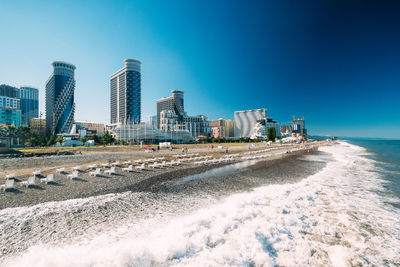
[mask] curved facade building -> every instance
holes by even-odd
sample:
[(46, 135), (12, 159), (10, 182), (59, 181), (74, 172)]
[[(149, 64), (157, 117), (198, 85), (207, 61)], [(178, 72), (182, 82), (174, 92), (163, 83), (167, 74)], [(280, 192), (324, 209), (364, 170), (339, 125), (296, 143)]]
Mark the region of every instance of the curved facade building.
[(46, 83), (46, 132), (48, 135), (64, 133), (68, 133), (72, 126), (74, 119), (74, 114), (75, 108), (74, 97), (75, 83), (74, 74), (75, 66), (66, 62), (56, 61), (52, 63), (54, 70)]
[(111, 124), (139, 124), (141, 121), (141, 61), (134, 59), (125, 59), (124, 62), (125, 67), (113, 74), (110, 80), (110, 113)]
[(267, 110), (263, 108), (264, 109), (257, 109), (240, 111), (236, 111), (234, 114), (234, 119), (235, 127), (234, 131), (235, 137), (245, 137), (243, 138), (249, 137), (253, 134), (253, 130), (259, 120), (266, 120), (267, 116)]

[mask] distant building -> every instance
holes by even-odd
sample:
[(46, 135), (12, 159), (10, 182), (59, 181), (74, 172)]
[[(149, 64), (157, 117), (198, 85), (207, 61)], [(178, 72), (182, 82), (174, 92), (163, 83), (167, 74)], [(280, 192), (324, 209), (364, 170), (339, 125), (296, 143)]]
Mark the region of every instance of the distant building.
[(31, 118), (29, 123), (30, 127), (32, 133), (43, 136), (47, 135), (46, 134), (46, 119), (35, 118)]
[(292, 121), (292, 135), (295, 134), (296, 136), (300, 136), (305, 139), (307, 138), (307, 132), (305, 124), (305, 120), (304, 117), (302, 118), (297, 118), (299, 119), (293, 118)]
[(178, 90), (172, 90), (172, 96), (167, 98), (163, 98), (157, 101), (157, 122), (158, 128), (162, 131), (166, 132), (171, 131), (180, 131), (185, 130), (189, 131), (194, 138), (196, 138), (199, 136), (207, 136), (211, 135), (211, 129), (208, 122), (207, 117), (203, 115), (192, 116), (188, 116), (184, 110), (184, 91)]
[(4, 108), (0, 108), (0, 122), (1, 124), (12, 125), (16, 127), (22, 126), (21, 125), (21, 110), (17, 109)]
[(103, 135), (105, 131), (105, 127), (104, 123), (92, 122), (80, 121), (76, 121), (74, 122), (77, 126), (85, 128), (88, 136), (99, 135), (97, 136)]
[(223, 138), (228, 137), (234, 137), (234, 122), (231, 120), (217, 119), (219, 120), (213, 120), (209, 121), (209, 124), (212, 130), (212, 134), (215, 138), (219, 137)]
[(178, 130), (166, 132), (153, 127), (150, 127), (143, 123), (141, 124), (122, 124), (115, 127), (112, 131), (112, 135), (118, 140), (123, 141), (127, 143), (135, 143), (141, 140), (151, 140), (154, 142), (164, 142), (181, 143), (185, 143), (195, 141), (195, 139), (188, 130)]
[(275, 128), (276, 134), (276, 136), (281, 136), (280, 124), (276, 121), (272, 119), (274, 118), (267, 118), (265, 121), (265, 125), (267, 130), (271, 127)]
[(29, 87), (20, 87), (19, 91), (20, 107), (22, 114), (22, 125), (29, 126), (30, 119), (35, 118), (39, 116), (39, 90), (35, 88)]
[(260, 109), (257, 109), (240, 111), (236, 111), (234, 115), (235, 127), (235, 137), (239, 137), (238, 138), (242, 137), (249, 138), (252, 136), (253, 132), (252, 132), (254, 128), (259, 120), (266, 120), (267, 116), (267, 110), (264, 108)]
[(18, 98), (18, 88), (8, 85), (3, 84), (1, 85), (0, 86), (0, 95), (12, 98)]
[(163, 132), (186, 131), (185, 130), (189, 131), (192, 136), (196, 138), (200, 136), (207, 136), (211, 135), (211, 129), (208, 122), (207, 117), (203, 115), (193, 116), (189, 116), (185, 115), (181, 117), (177, 115), (170, 110), (162, 110), (160, 116), (160, 130)]
[(170, 111), (176, 115), (181, 118), (184, 116), (184, 91), (178, 90), (173, 90), (171, 91), (172, 95), (169, 97), (165, 97), (158, 100), (157, 101), (157, 127), (160, 128), (161, 115), (160, 117), (160, 115), (162, 111)]
[(0, 124), (5, 125), (12, 125), (16, 127), (21, 126), (21, 119), (20, 100), (18, 97), (18, 88), (11, 86), (2, 84), (4, 85), (0, 85)]
[(154, 116), (149, 116), (146, 123), (147, 123), (148, 126), (155, 127), (156, 129), (157, 125), (157, 117), (156, 115)]
[(110, 109), (111, 124), (115, 125), (120, 124), (125, 124), (129, 123), (138, 124), (141, 122), (141, 61), (134, 59), (125, 59), (124, 63), (125, 67), (111, 75), (110, 84)]
[(292, 125), (282, 125), (280, 126), (281, 136), (284, 137), (291, 137), (292, 135)]
[(217, 138), (223, 138), (224, 136), (224, 127), (218, 126), (210, 126), (212, 133), (212, 137)]
[(66, 133), (70, 132), (74, 119), (75, 106), (74, 99), (75, 82), (74, 75), (75, 66), (71, 64), (59, 61), (56, 61), (52, 63), (54, 70), (50, 76), (46, 83), (46, 133), (49, 135)]
[(262, 139), (267, 138), (268, 134), (268, 129), (271, 128), (275, 128), (276, 135), (277, 137), (281, 136), (280, 126), (279, 123), (271, 118), (268, 118), (264, 119), (258, 120), (252, 131), (251, 139)]
[(16, 109), (20, 109), (20, 99), (16, 98), (9, 97), (0, 95), (0, 108)]

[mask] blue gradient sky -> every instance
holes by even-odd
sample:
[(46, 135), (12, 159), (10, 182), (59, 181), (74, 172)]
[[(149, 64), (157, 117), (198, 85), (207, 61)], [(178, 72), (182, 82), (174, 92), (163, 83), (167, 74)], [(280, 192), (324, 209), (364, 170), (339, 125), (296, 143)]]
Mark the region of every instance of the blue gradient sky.
[(156, 112), (155, 100), (168, 95), (172, 89), (185, 90), (185, 109), (190, 115), (205, 114), (211, 119), (232, 118), (235, 110), (267, 108), (268, 114), (281, 122), (289, 121), (292, 115), (305, 116), (310, 134), (400, 138), (400, 3), (395, 1), (177, 1), (34, 1), (2, 0), (0, 4), (0, 82), (16, 86), (31, 85), (40, 89), (40, 108), (44, 113), (44, 89), (46, 81), (52, 71), (51, 61), (61, 60), (76, 64), (76, 119), (109, 122), (109, 76), (122, 67), (124, 58), (136, 58), (142, 61), (142, 119)]

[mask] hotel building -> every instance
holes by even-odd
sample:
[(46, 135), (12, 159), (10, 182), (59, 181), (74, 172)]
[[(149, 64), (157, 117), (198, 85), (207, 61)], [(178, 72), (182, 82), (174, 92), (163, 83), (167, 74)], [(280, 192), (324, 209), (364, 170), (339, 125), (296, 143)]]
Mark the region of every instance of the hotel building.
[(165, 110), (169, 110), (170, 111), (176, 115), (181, 118), (184, 116), (184, 91), (178, 90), (172, 90), (171, 93), (172, 94), (170, 97), (166, 97), (162, 98), (157, 101), (157, 127), (160, 128), (161, 116), (161, 112)]
[(32, 133), (43, 136), (47, 135), (46, 134), (46, 119), (36, 118), (31, 118), (29, 123), (30, 127)]
[(267, 110), (264, 108), (260, 109), (257, 109), (240, 111), (236, 111), (234, 114), (234, 118), (235, 126), (234, 131), (235, 137), (242, 138), (240, 137), (248, 138), (252, 136), (253, 132), (252, 132), (258, 121), (262, 120), (266, 120), (267, 116)]
[(172, 96), (167, 98), (163, 98), (157, 101), (157, 123), (158, 127), (162, 132), (181, 131), (189, 131), (191, 135), (195, 138), (201, 136), (207, 136), (211, 135), (211, 128), (209, 127), (209, 123), (206, 116), (202, 115), (192, 116), (188, 116), (184, 110), (184, 91), (178, 90), (172, 90)]
[(80, 127), (87, 129), (91, 135), (96, 135), (100, 136), (104, 134), (105, 130), (105, 126), (103, 123), (93, 122), (80, 121), (76, 121), (73, 123)]
[(19, 91), (20, 107), (22, 115), (22, 125), (29, 126), (30, 119), (39, 117), (39, 90), (35, 88), (29, 87), (23, 86), (25, 87), (20, 87)]
[(126, 124), (139, 124), (141, 121), (141, 61), (134, 59), (125, 59), (124, 62), (125, 67), (111, 75), (110, 84), (110, 111), (111, 125)]
[(212, 134), (215, 138), (219, 137), (223, 138), (228, 137), (234, 137), (234, 121), (230, 120), (219, 119), (217, 120), (213, 120), (209, 121), (209, 124), (212, 130)]
[(54, 70), (46, 83), (46, 133), (49, 135), (67, 133), (69, 133), (73, 123), (75, 107), (74, 98), (75, 83), (74, 74), (75, 66), (66, 62), (56, 61), (52, 63)]
[(21, 126), (21, 119), (20, 100), (18, 97), (18, 91), (19, 89), (12, 86), (6, 85), (2, 84), (4, 85), (0, 85), (0, 124), (5, 125), (12, 125), (16, 127)]

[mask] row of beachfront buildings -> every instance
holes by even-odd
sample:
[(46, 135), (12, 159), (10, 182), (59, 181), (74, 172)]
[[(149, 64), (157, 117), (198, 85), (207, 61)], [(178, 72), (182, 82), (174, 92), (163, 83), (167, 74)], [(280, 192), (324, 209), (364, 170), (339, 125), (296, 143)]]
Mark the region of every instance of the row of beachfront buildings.
[(306, 138), (307, 133), (305, 127), (304, 119), (294, 119), (289, 123), (280, 124), (268, 116), (265, 108), (234, 112), (234, 120), (224, 119), (210, 120), (204, 115), (189, 116), (184, 109), (184, 90), (173, 90), (170, 97), (164, 97), (156, 101), (156, 114), (143, 121), (141, 111), (141, 61), (134, 59), (125, 59), (123, 68), (111, 75), (110, 80), (110, 122), (106, 125), (102, 123), (75, 120), (75, 101), (74, 97), (75, 87), (75, 66), (69, 63), (58, 61), (52, 63), (53, 71), (46, 82), (46, 104), (45, 119), (39, 112), (39, 104), (38, 89), (30, 87), (24, 87), (18, 88), (7, 85), (0, 85), (0, 125), (29, 126), (33, 132), (43, 135), (58, 135), (82, 137), (86, 136), (101, 135), (107, 130), (111, 132), (116, 139), (131, 140), (150, 139), (164, 141), (174, 141), (187, 142), (209, 137), (232, 138), (264, 138), (269, 127), (274, 127), (278, 136), (295, 136)]

